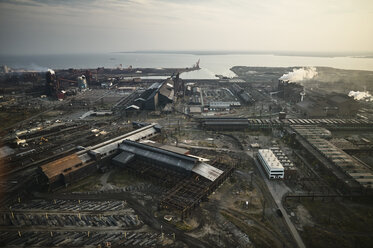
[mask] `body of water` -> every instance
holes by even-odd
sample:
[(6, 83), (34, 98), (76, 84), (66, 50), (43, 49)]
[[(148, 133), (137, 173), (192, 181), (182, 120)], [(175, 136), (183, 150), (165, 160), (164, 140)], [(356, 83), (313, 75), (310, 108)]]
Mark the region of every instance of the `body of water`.
[(301, 66), (324, 66), (342, 69), (365, 70), (373, 71), (373, 58), (337, 57), (318, 57), (296, 56), (288, 56), (249, 54), (199, 55), (190, 54), (158, 53), (109, 53), (107, 54), (79, 54), (57, 55), (17, 56), (0, 56), (0, 65), (6, 65), (13, 68), (23, 68), (40, 71), (44, 71), (48, 68), (56, 69), (77, 68), (118, 67), (120, 63), (124, 67), (132, 66), (135, 67), (152, 67), (156, 68), (165, 67), (191, 67), (199, 58), (201, 70), (183, 74), (181, 78), (196, 79), (206, 79), (215, 78), (215, 74), (221, 74), (227, 76), (235, 76), (229, 69), (234, 66), (282, 67)]

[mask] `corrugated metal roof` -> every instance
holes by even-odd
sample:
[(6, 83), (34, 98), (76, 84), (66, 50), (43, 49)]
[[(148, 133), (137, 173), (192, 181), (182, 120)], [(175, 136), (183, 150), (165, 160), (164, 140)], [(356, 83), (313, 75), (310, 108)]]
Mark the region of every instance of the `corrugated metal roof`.
[(168, 145), (161, 144), (151, 140), (143, 140), (138, 142), (145, 144), (150, 146), (159, 148), (173, 152), (180, 154), (186, 155), (187, 154), (190, 152), (189, 150), (182, 148), (176, 146)]
[(67, 156), (54, 161), (46, 164), (40, 167), (43, 172), (50, 180), (59, 175), (67, 171), (75, 166), (81, 165), (82, 164), (82, 160), (76, 155), (78, 154), (73, 154), (68, 156)]
[(116, 150), (117, 149), (119, 144), (121, 144), (124, 140), (128, 140), (135, 141), (142, 139), (146, 137), (149, 137), (158, 132), (156, 130), (153, 126), (145, 129), (144, 129), (140, 132), (138, 132), (128, 136), (124, 136), (123, 138), (112, 142), (96, 149), (92, 149), (93, 152), (99, 153), (102, 155), (107, 155), (114, 150)]
[(87, 153), (83, 153), (85, 154), (79, 155), (79, 158), (83, 161), (81, 162), (85, 163), (89, 161), (92, 160), (91, 156)]
[(196, 163), (198, 162), (198, 159), (194, 158), (184, 155), (162, 149), (135, 142), (126, 140), (120, 145), (120, 150), (135, 154), (139, 158), (150, 160), (157, 164), (164, 165), (171, 167), (175, 167), (184, 170), (191, 171)]
[(217, 121), (209, 122), (211, 121), (207, 121), (203, 124), (208, 125), (212, 125), (210, 126), (215, 125), (247, 125), (247, 127), (249, 123), (244, 121)]
[(373, 177), (372, 173), (366, 172), (362, 173), (349, 173), (350, 176), (354, 178), (373, 178)]
[(270, 149), (259, 149), (258, 152), (259, 154), (266, 163), (270, 170), (277, 169), (284, 169), (281, 163)]
[(144, 130), (143, 131), (132, 135), (127, 138), (128, 140), (135, 141), (148, 137), (149, 137), (153, 135), (157, 132), (155, 128), (152, 128)]
[(161, 83), (155, 82), (157, 83), (153, 83), (148, 89), (157, 89), (161, 87), (162, 85), (162, 83)]
[(167, 85), (163, 85), (160, 89), (159, 91), (160, 93), (161, 94), (166, 97), (170, 100), (172, 101), (174, 97), (174, 90), (172, 89), (167, 89), (167, 87), (164, 87)]
[[(120, 142), (134, 134), (141, 132), (144, 130), (155, 128), (155, 127), (157, 124), (158, 123), (154, 123), (152, 124), (151, 124), (135, 130), (128, 133), (126, 133), (120, 136), (118, 136), (112, 139), (104, 141), (104, 142), (98, 144), (91, 147), (87, 147), (87, 150), (93, 150), (106, 145), (120, 140)], [(81, 151), (77, 153), (80, 154), (86, 153), (86, 151)]]
[(160, 148), (166, 150), (180, 154), (188, 154), (190, 151), (186, 149), (174, 146), (167, 145), (164, 145), (160, 146)]
[(191, 170), (197, 174), (202, 176), (211, 181), (215, 181), (223, 172), (223, 171), (208, 164), (201, 162), (203, 163), (199, 163)]
[(124, 165), (130, 162), (134, 159), (135, 155), (133, 153), (129, 153), (129, 152), (124, 151), (119, 154), (120, 155), (115, 156), (112, 160), (113, 162), (119, 164)]

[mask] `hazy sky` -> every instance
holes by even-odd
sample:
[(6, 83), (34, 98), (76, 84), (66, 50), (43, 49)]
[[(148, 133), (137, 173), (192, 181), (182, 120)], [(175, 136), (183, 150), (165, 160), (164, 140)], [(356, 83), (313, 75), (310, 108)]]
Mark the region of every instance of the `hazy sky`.
[(373, 0), (201, 0), (62, 0), (0, 0), (0, 54), (76, 53), (107, 52), (141, 50), (248, 50), (341, 52), (346, 51), (373, 51)]

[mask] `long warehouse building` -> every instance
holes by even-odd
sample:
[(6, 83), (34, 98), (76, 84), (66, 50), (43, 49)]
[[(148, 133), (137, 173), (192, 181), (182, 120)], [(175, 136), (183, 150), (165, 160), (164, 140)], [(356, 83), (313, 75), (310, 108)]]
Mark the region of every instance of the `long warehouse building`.
[(158, 124), (154, 123), (106, 141), (94, 146), (88, 147), (81, 151), (61, 158), (45, 164), (39, 167), (39, 171), (41, 175), (41, 182), (45, 182), (49, 187), (50, 190), (56, 189), (62, 186), (66, 186), (93, 173), (99, 169), (101, 162), (97, 162), (114, 156), (118, 150), (119, 145), (125, 140), (138, 141), (149, 138), (157, 134), (161, 131), (161, 127)]
[(272, 151), (273, 150), (267, 149), (259, 149), (258, 152), (258, 157), (265, 170), (268, 175), (269, 179), (283, 179), (284, 177), (284, 168), (281, 163)]
[(175, 171), (186, 175), (190, 175), (193, 172), (211, 181), (215, 181), (223, 172), (223, 171), (201, 161), (195, 156), (181, 154), (173, 151), (155, 147), (129, 140), (125, 140), (119, 147), (120, 153), (112, 159), (113, 164), (120, 166), (126, 166), (134, 161), (141, 161), (157, 167)]

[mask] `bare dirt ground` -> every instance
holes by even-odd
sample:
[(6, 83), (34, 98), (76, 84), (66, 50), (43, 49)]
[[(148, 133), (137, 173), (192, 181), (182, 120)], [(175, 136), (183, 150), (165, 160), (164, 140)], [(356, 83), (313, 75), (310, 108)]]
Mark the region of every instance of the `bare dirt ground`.
[(301, 231), (301, 235), (307, 247), (330, 247), (336, 244), (340, 247), (372, 247), (373, 242), (372, 233), (373, 229), (372, 214), (372, 207), (371, 200), (360, 200), (356, 201), (337, 199), (332, 200), (303, 200), (299, 202), (298, 200), (292, 200), (287, 203), (290, 207), (291, 211), (295, 214), (297, 225)]
[(299, 223), (302, 228), (305, 226), (313, 226), (314, 224), (313, 220), (312, 222), (312, 217), (307, 209), (302, 205), (298, 205), (296, 209), (296, 216), (298, 217)]

